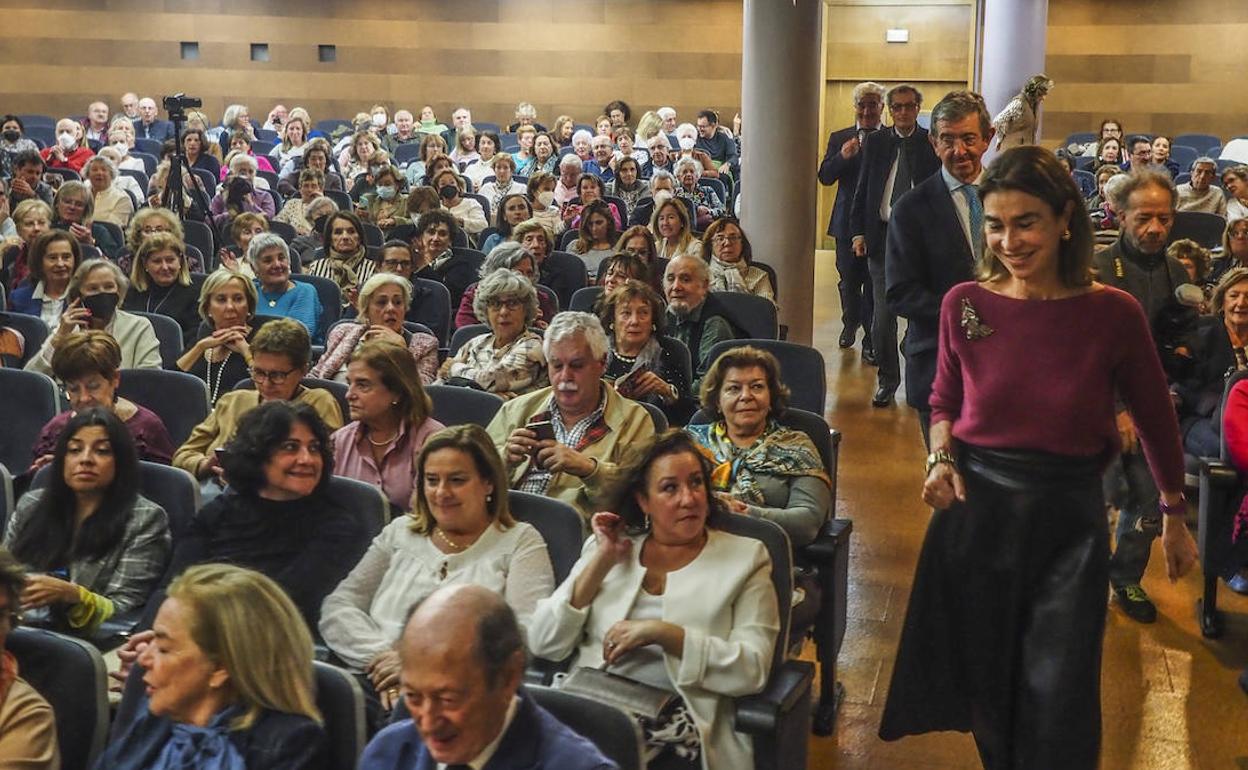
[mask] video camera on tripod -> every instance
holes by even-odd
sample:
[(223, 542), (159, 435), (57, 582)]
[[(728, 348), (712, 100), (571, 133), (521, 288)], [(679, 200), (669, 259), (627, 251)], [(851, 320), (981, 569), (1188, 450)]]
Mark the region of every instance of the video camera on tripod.
[[(183, 190), (182, 170), (187, 166), (182, 140), (187, 109), (202, 108), (202, 98), (186, 96), (183, 92), (162, 98), (162, 105), (174, 127), (174, 151), (170, 159), (170, 166), (164, 190), (161, 197), (161, 205), (172, 211), (182, 220), (187, 214)], [(197, 177), (191, 175), (191, 186), (202, 195), (204, 214), (207, 215), (207, 200), (212, 197), (202, 186)]]

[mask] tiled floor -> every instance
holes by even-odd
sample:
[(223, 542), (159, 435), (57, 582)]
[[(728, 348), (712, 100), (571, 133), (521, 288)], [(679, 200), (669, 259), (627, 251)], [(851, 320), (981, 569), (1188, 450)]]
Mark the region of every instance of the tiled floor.
[[(857, 348), (842, 352), (836, 345), (840, 326), (832, 253), (819, 251), (816, 280), (815, 343), (826, 358), (829, 389), (828, 420), (844, 434), (840, 460), (838, 514), (855, 520), (850, 566), (849, 626), (840, 660), (840, 677), (848, 692), (833, 737), (811, 739), (809, 767), (822, 769), (945, 770), (980, 767), (970, 736), (947, 732), (885, 744), (876, 735), (913, 572), (929, 513), (919, 499), (924, 452), (913, 412), (903, 404), (885, 410), (870, 407), (875, 370), (860, 363)], [(1248, 700), (1236, 686), (1236, 675), (1248, 662), (1248, 601), (1223, 589), (1218, 598), (1227, 615), (1227, 631), (1221, 640), (1201, 638), (1193, 612), (1200, 579), (1196, 573), (1171, 586), (1160, 571), (1159, 546), (1144, 585), (1158, 604), (1160, 616), (1155, 625), (1138, 625), (1110, 606), (1103, 673), (1103, 770), (1248, 770)]]

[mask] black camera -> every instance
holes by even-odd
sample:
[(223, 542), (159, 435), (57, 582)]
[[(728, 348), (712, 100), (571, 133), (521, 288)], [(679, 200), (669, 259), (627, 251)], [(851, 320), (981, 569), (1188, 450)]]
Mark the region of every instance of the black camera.
[(183, 93), (179, 93), (171, 96), (164, 97), (162, 101), (163, 108), (169, 113), (180, 112), (188, 108), (202, 108), (202, 99), (194, 97), (188, 97)]

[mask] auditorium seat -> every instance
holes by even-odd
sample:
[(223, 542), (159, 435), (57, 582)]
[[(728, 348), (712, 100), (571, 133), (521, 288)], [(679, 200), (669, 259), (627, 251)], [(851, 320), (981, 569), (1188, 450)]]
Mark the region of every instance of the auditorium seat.
[(89, 770), (104, 747), (109, 727), (109, 709), (107, 697), (108, 677), (104, 661), (99, 651), (88, 642), (48, 630), (21, 627), (10, 630), (5, 647), (16, 657), (21, 676), (49, 702), (55, 715), (62, 770)]

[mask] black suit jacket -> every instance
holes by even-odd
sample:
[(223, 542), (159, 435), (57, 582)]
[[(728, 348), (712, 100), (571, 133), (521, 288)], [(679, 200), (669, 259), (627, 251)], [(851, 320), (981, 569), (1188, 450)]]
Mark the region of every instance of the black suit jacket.
[(973, 280), (974, 257), (949, 190), (941, 173), (935, 173), (899, 199), (893, 208), (888, 230), (885, 262), (886, 298), (889, 311), (908, 320), (904, 349), (907, 358), (906, 379), (907, 401), (916, 408), (926, 408), (935, 376), (941, 303), (946, 292), (956, 284)]
[[(883, 199), (884, 189), (901, 140), (892, 128), (878, 130), (868, 137), (861, 154), (862, 161), (851, 210), (850, 236), (865, 235), (869, 257), (883, 257), (885, 246), (883, 228), (879, 226), (879, 211)], [(913, 138), (912, 153), (913, 181), (916, 185), (938, 170), (940, 163), (928, 138), (928, 132), (921, 127), (916, 127)]]
[(831, 133), (824, 156), (818, 170), (818, 178), (821, 184), (828, 186), (839, 184), (826, 234), (838, 239), (847, 239), (851, 237), (850, 226), (850, 212), (863, 157), (862, 150), (847, 160), (840, 155), (841, 145), (858, 134), (857, 124)]
[(173, 137), (173, 129), (172, 124), (168, 121), (158, 118), (149, 126), (145, 127), (141, 119), (132, 121), (134, 128), (136, 138), (144, 138), (162, 141)]

